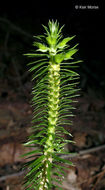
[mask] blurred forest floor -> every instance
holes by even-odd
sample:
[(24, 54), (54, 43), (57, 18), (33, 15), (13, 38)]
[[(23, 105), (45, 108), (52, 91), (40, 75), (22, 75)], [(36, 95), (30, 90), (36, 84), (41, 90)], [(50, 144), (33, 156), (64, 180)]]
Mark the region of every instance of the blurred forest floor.
[[(25, 160), (19, 156), (28, 151), (28, 148), (24, 148), (22, 144), (26, 141), (30, 133), (31, 120), (32, 116), (32, 108), (30, 104), (32, 83), (30, 74), (27, 71), (27, 65), (26, 67), (27, 60), (21, 55), (27, 52), (31, 47), (31, 43), (33, 40), (32, 35), (31, 35), (19, 28), (14, 25), (7, 20), (2, 21), (2, 29), (0, 35), (0, 68), (1, 66), (0, 73), (0, 190), (22, 190), (22, 184), (24, 176), (24, 172), (21, 168)], [(67, 171), (67, 177), (63, 183), (64, 190), (104, 190), (105, 188), (105, 121), (105, 107), (104, 90), (99, 86), (97, 89), (97, 81), (93, 88), (88, 82), (90, 79), (89, 72), (85, 74), (81, 68), (80, 72), (81, 78), (81, 82), (80, 87), (82, 88), (81, 95), (78, 99), (78, 103), (76, 105), (75, 117), (73, 120), (73, 126), (69, 129), (73, 136), (73, 140), (77, 143), (74, 145), (71, 144), (66, 147), (69, 151), (78, 153), (74, 157), (70, 158), (76, 166)], [(94, 75), (92, 76), (94, 80)], [(95, 76), (97, 79), (97, 74)]]

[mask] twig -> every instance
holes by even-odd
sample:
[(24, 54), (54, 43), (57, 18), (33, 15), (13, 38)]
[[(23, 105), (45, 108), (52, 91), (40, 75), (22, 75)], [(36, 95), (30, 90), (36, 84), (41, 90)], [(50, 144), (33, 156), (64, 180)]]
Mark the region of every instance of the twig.
[(25, 31), (19, 27), (15, 25), (7, 19), (5, 18), (1, 18), (0, 16), (0, 21), (6, 23), (8, 26), (9, 24), (9, 27), (18, 32), (24, 35), (29, 38), (33, 39), (33, 36)]
[(14, 177), (19, 177), (25, 174), (25, 171), (21, 171), (19, 172), (7, 175), (0, 177), (0, 182), (3, 181), (8, 180), (6, 179), (10, 179)]
[(97, 174), (96, 174), (95, 178), (97, 178), (97, 180), (93, 188), (91, 189), (94, 190), (95, 190), (98, 184), (101, 180), (104, 175), (105, 177), (105, 168), (104, 170)]
[(79, 155), (82, 155), (94, 152), (104, 149), (105, 149), (105, 144), (92, 148), (85, 150), (79, 152)]
[[(102, 171), (96, 174), (95, 175), (83, 180), (83, 182), (79, 182), (76, 184), (81, 185), (88, 182), (88, 183), (92, 183), (93, 180), (97, 178), (98, 178), (98, 182), (100, 180), (100, 176), (101, 177), (105, 174), (105, 170)], [(95, 184), (95, 185), (92, 189), (92, 190), (96, 190), (96, 188), (97, 180)]]
[[(73, 157), (71, 158), (76, 157), (83, 155), (94, 152), (101, 150), (105, 148), (105, 144), (97, 147), (96, 147), (86, 150), (80, 151), (79, 153), (67, 155), (62, 155), (59, 157), (65, 158), (69, 158)], [(25, 174), (25, 171), (21, 171), (19, 172), (7, 175), (0, 177), (0, 182), (3, 181), (5, 181), (7, 179), (11, 179), (13, 177), (19, 177)], [(97, 174), (97, 176), (101, 175), (99, 174), (101, 173)], [(100, 172), (103, 173), (103, 172), (104, 171)], [(96, 177), (95, 175), (94, 177)]]
[(92, 148), (85, 150), (79, 151), (79, 153), (68, 154), (66, 155), (62, 155), (59, 157), (66, 158), (72, 158), (81, 156), (87, 154), (91, 153), (102, 150), (103, 149), (105, 149), (105, 144), (103, 145), (101, 145), (97, 147)]
[[(87, 154), (99, 151), (103, 149), (105, 149), (105, 144), (104, 144), (102, 145), (101, 145), (97, 147), (91, 148), (86, 150), (82, 150), (77, 153), (71, 153), (59, 155), (59, 157), (66, 159), (65, 158), (67, 159), (81, 156)], [(43, 155), (41, 154), (37, 154), (37, 156)]]

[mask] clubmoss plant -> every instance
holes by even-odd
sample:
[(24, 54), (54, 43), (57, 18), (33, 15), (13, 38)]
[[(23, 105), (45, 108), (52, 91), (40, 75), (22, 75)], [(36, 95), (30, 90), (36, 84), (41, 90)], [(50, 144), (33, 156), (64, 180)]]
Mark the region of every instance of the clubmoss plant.
[[(33, 36), (37, 39), (33, 44), (37, 49), (31, 53), (25, 54), (32, 59), (35, 58), (32, 62), (27, 65), (31, 65), (30, 72), (33, 72), (33, 76), (32, 80), (36, 81), (32, 91), (33, 96), (32, 101), (34, 108), (33, 123), (32, 130), (32, 134), (29, 138), (29, 141), (24, 146), (34, 147), (35, 149), (23, 155), (28, 158), (32, 158), (24, 165), (27, 167), (28, 171), (25, 178), (25, 189), (30, 190), (50, 190), (54, 186), (58, 189), (64, 189), (58, 184), (61, 184), (63, 176), (66, 174), (64, 170), (66, 165), (73, 165), (72, 162), (61, 157), (60, 155), (65, 154), (64, 148), (67, 143), (72, 143), (71, 136), (70, 132), (63, 127), (66, 125), (66, 128), (72, 124), (71, 117), (73, 116), (72, 111), (73, 108), (72, 102), (75, 100), (71, 99), (77, 96), (76, 92), (79, 90), (76, 87), (78, 81), (79, 75), (71, 69), (78, 66), (75, 65), (81, 61), (73, 61), (73, 55), (78, 51), (77, 44), (73, 47), (68, 44), (75, 36), (63, 38), (62, 31), (63, 25), (60, 29), (59, 23), (52, 20), (48, 22), (48, 27), (44, 26), (45, 31), (45, 35)], [(65, 136), (70, 137), (65, 140)]]

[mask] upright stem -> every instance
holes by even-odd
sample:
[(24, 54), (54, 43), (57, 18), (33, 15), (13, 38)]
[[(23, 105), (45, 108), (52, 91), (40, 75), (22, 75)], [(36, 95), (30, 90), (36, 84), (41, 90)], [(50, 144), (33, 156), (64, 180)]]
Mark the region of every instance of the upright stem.
[(49, 65), (49, 90), (48, 95), (49, 93), (48, 100), (48, 109), (49, 107), (48, 116), (48, 137), (46, 143), (46, 148), (47, 148), (45, 152), (49, 153), (53, 153), (54, 149), (53, 151), (55, 136), (55, 130), (56, 124), (58, 117), (59, 100), (60, 79), (60, 75), (59, 73), (60, 69), (60, 65), (56, 64), (53, 60), (54, 58), (53, 56)]
[[(60, 81), (60, 75), (59, 73), (60, 69), (60, 65), (55, 63), (54, 61), (54, 57), (52, 56), (50, 61), (49, 64), (48, 81), (49, 79), (48, 90), (49, 88), (48, 95), (48, 129), (47, 138), (44, 150), (44, 155), (46, 155), (46, 160), (44, 160), (45, 164), (45, 167), (43, 171), (43, 180), (42, 184), (39, 189), (40, 190), (44, 190), (48, 189), (47, 186), (47, 182), (49, 185), (49, 179), (47, 177), (47, 168), (49, 167), (51, 169), (49, 165), (52, 165), (49, 163), (52, 163), (52, 155), (54, 151), (55, 135), (56, 125), (58, 117), (59, 99)], [(51, 170), (50, 172), (50, 177), (51, 175)]]
[[(78, 89), (74, 89), (75, 85), (74, 80), (78, 78), (78, 74), (71, 70), (72, 65), (81, 61), (72, 62), (73, 57), (72, 56), (79, 50), (74, 48), (78, 45), (71, 48), (68, 42), (72, 40), (75, 36), (63, 38), (62, 31), (63, 26), (59, 29), (59, 23), (52, 20), (48, 24), (48, 28), (44, 26), (45, 31), (46, 31), (45, 35), (40, 35), (35, 38), (39, 41), (35, 41), (33, 45), (38, 48), (36, 52), (25, 54), (29, 57), (38, 59), (28, 64), (32, 66), (30, 70), (31, 72), (36, 71), (33, 76), (33, 80), (37, 78), (37, 83), (35, 88), (33, 88), (33, 97), (32, 101), (34, 106), (36, 106), (36, 111), (40, 112), (33, 117), (33, 122), (34, 124), (33, 129), (36, 131), (30, 136), (30, 140), (25, 144), (31, 147), (35, 144), (35, 150), (27, 153), (24, 155), (28, 158), (33, 158), (33, 160), (27, 163), (25, 167), (29, 167), (29, 171), (26, 177), (26, 182), (25, 186), (27, 189), (44, 190), (49, 190), (54, 186), (53, 182), (56, 181), (59, 190), (59, 185), (61, 181), (59, 181), (62, 176), (64, 172), (60, 166), (57, 170), (52, 172), (52, 167), (56, 168), (56, 163), (60, 163), (60, 162), (71, 165), (73, 166), (72, 162), (59, 157), (58, 153), (64, 154), (63, 149), (66, 144), (72, 140), (63, 139), (63, 134), (72, 135), (67, 131), (66, 131), (60, 123), (69, 125), (72, 123), (68, 121), (70, 116), (72, 116), (71, 112), (73, 108), (69, 103), (72, 102), (71, 98), (76, 96), (75, 93)], [(72, 86), (65, 84), (65, 82), (72, 82), (73, 80)], [(41, 156), (36, 157), (37, 153), (41, 153)], [(55, 179), (51, 179), (53, 173), (53, 178)], [(43, 105), (43, 111), (41, 109)], [(37, 123), (42, 122), (39, 124)]]

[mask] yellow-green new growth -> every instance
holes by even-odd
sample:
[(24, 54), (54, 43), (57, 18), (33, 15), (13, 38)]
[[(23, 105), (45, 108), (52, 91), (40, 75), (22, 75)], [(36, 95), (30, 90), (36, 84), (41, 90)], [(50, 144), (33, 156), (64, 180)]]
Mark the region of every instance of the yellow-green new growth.
[(28, 64), (32, 66), (29, 71), (36, 71), (33, 74), (33, 81), (35, 78), (36, 82), (35, 87), (33, 87), (33, 98), (32, 100), (34, 108), (33, 125), (33, 132), (25, 146), (35, 147), (35, 150), (29, 152), (23, 155), (33, 159), (25, 164), (28, 169), (28, 172), (25, 179), (25, 190), (50, 190), (54, 186), (59, 189), (63, 189), (59, 185), (64, 174), (63, 166), (59, 165), (61, 163), (73, 165), (71, 161), (61, 158), (59, 154), (65, 154), (64, 150), (64, 146), (68, 143), (72, 142), (70, 139), (66, 140), (63, 135), (73, 136), (69, 132), (65, 130), (64, 125), (71, 125), (72, 123), (70, 119), (73, 115), (72, 112), (73, 106), (71, 105), (73, 101), (72, 98), (78, 95), (74, 94), (79, 89), (75, 89), (77, 82), (73, 81), (79, 78), (77, 73), (70, 69), (77, 63), (81, 61), (77, 61), (73, 62), (73, 55), (79, 50), (75, 48), (78, 44), (71, 48), (68, 44), (75, 36), (69, 37), (63, 39), (62, 32), (63, 27), (59, 28), (59, 23), (52, 20), (48, 24), (48, 28), (44, 26), (45, 31), (45, 35), (36, 36), (37, 41), (32, 44), (37, 47), (36, 53), (31, 53), (25, 54), (29, 57), (35, 58), (35, 61)]

